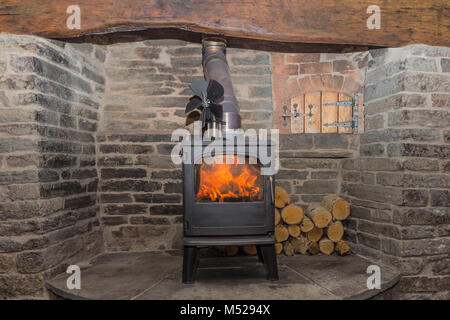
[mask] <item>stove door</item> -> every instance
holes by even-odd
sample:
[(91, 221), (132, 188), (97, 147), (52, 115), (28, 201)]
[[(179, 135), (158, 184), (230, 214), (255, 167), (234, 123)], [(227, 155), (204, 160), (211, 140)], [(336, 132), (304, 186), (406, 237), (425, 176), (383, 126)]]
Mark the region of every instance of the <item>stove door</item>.
[(272, 183), (268, 180), (272, 177), (261, 175), (261, 165), (256, 158), (248, 156), (221, 155), (214, 158), (204, 158), (195, 165), (184, 165), (184, 219), (186, 236), (221, 236), (244, 235), (262, 235), (273, 231), (273, 208), (271, 191)]

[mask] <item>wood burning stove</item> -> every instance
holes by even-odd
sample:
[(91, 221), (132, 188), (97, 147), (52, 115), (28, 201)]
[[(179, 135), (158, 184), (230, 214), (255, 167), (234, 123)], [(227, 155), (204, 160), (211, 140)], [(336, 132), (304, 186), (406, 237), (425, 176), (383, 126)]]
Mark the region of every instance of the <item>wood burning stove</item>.
[[(201, 107), (203, 128), (208, 133), (203, 136), (209, 139), (195, 139), (183, 145), (183, 186), (184, 234), (183, 283), (190, 283), (194, 281), (195, 271), (198, 264), (199, 248), (203, 246), (256, 245), (259, 258), (267, 268), (269, 280), (278, 280), (276, 257), (274, 247), (274, 175), (262, 173), (268, 165), (272, 165), (274, 156), (272, 142), (255, 139), (246, 139), (241, 131), (236, 131), (240, 126), (240, 117), (236, 99), (234, 95), (225, 54), (225, 42), (218, 39), (205, 39), (203, 43), (203, 66), (206, 80), (210, 84), (198, 82), (191, 86), (197, 97), (191, 100), (187, 107), (187, 112)], [(219, 104), (215, 101), (219, 96), (223, 96)], [(271, 159), (268, 164), (261, 155)]]
[[(183, 195), (184, 217), (184, 245), (183, 282), (188, 283), (193, 281), (195, 269), (198, 262), (198, 248), (204, 246), (245, 245), (257, 245), (258, 253), (261, 262), (265, 263), (268, 269), (268, 279), (277, 280), (276, 258), (273, 245), (275, 241), (273, 234), (274, 228), (274, 175), (263, 175), (261, 171), (266, 166), (259, 159), (259, 148), (266, 148), (271, 145), (265, 141), (254, 144), (246, 142), (242, 144), (235, 143), (231, 149), (226, 138), (201, 142), (201, 152), (195, 152), (195, 143), (191, 143), (190, 161), (183, 162)], [(204, 154), (212, 144), (223, 144), (224, 152), (219, 154), (215, 152)]]

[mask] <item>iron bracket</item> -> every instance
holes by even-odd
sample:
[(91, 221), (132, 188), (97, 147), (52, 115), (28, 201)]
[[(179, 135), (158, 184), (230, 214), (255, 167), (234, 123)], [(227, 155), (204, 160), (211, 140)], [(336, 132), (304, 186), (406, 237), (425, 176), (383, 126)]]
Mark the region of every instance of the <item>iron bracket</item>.
[(293, 106), (294, 108), (294, 113), (290, 114), (287, 113), (287, 107), (285, 104), (283, 107), (284, 112), (281, 116), (283, 117), (283, 125), (286, 126), (287, 124), (286, 118), (289, 117), (293, 117), (294, 119), (294, 124), (297, 124), (298, 122), (297, 118), (300, 117), (308, 117), (309, 121), (308, 122), (309, 125), (312, 125), (312, 117), (313, 115), (312, 110), (313, 106), (312, 104), (308, 105), (309, 111), (309, 113), (299, 113), (297, 112), (298, 104), (294, 104)]
[(323, 126), (328, 127), (332, 126), (339, 127), (345, 127), (352, 128), (354, 132), (358, 132), (358, 107), (359, 95), (354, 93), (354, 97), (350, 100), (337, 102), (325, 103), (324, 102), (323, 106), (351, 106), (353, 109), (353, 118), (351, 122), (336, 122), (324, 124)]

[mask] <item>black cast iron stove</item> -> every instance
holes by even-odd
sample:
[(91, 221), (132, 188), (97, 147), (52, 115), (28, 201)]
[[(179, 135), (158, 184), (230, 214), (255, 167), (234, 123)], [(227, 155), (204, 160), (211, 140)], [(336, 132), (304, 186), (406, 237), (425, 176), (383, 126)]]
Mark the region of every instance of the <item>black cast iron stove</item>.
[[(239, 110), (231, 82), (225, 55), (225, 41), (218, 39), (204, 39), (203, 44), (203, 66), (206, 80), (205, 84), (193, 84), (191, 87), (197, 96), (197, 101), (191, 100), (187, 108), (187, 113), (198, 107), (202, 112), (202, 121), (204, 133), (203, 139), (192, 139), (183, 145), (183, 186), (184, 232), (183, 283), (193, 283), (199, 260), (199, 248), (207, 246), (248, 245), (256, 245), (259, 259), (266, 267), (268, 280), (278, 280), (277, 262), (274, 247), (274, 175), (263, 173), (268, 165), (267, 159), (273, 160), (273, 142), (245, 137), (239, 129), (241, 125)], [(222, 92), (218, 88), (214, 89), (214, 79), (223, 87)], [(218, 98), (217, 91), (223, 94), (219, 101), (211, 101)], [(202, 85), (204, 89), (203, 93), (199, 92)]]

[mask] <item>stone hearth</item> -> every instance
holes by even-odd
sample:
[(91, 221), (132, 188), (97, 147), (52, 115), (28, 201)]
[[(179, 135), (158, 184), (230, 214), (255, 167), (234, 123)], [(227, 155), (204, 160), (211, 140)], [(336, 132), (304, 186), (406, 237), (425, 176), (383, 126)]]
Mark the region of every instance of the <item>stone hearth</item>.
[(367, 277), (366, 268), (373, 263), (365, 259), (355, 256), (336, 257), (322, 256), (306, 256), (282, 257), (279, 262), (280, 281), (266, 281), (264, 266), (254, 257), (210, 258), (201, 260), (196, 283), (188, 285), (181, 283), (181, 257), (160, 253), (115, 253), (102, 255), (81, 264), (82, 268), (83, 282), (81, 290), (68, 290), (66, 284), (67, 276), (63, 274), (47, 282), (46, 287), (57, 297), (65, 299), (98, 299), (165, 300), (169, 299), (192, 300), (214, 299), (227, 300), (243, 299), (254, 300), (263, 300), (280, 299), (284, 300), (375, 299), (391, 298), (392, 289), (399, 279), (399, 272), (387, 266), (380, 265), (383, 271), (381, 289), (369, 290), (366, 285)]

